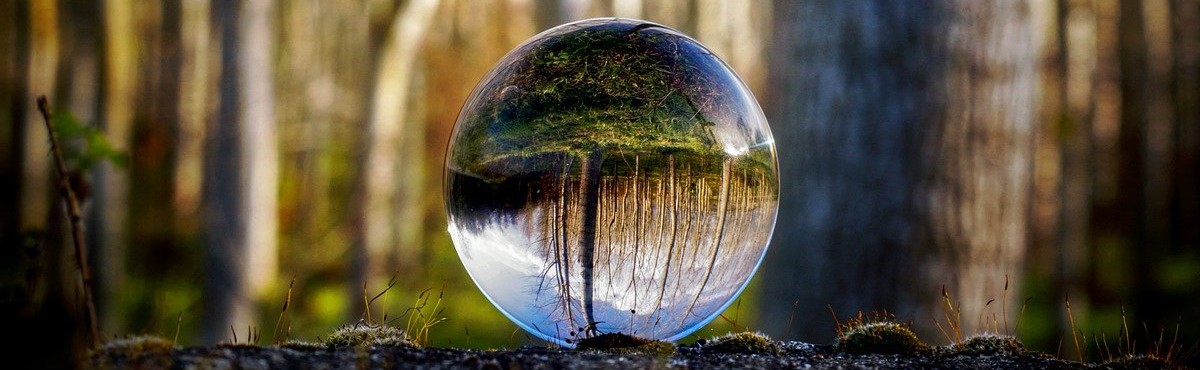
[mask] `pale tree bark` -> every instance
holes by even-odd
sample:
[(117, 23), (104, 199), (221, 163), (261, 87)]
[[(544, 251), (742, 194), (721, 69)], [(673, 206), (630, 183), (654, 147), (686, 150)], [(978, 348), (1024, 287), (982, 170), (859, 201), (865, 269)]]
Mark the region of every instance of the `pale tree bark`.
[(194, 230), (199, 226), (197, 221), (201, 208), (200, 204), (203, 180), (204, 146), (206, 135), (206, 126), (212, 115), (213, 97), (217, 79), (212, 77), (216, 59), (212, 52), (210, 0), (183, 0), (180, 5), (180, 33), (181, 61), (179, 81), (179, 118), (175, 139), (177, 143), (175, 161), (173, 165), (174, 177), (172, 206), (175, 216), (176, 230)]
[[(92, 259), (96, 272), (96, 301), (102, 327), (113, 328), (119, 327), (119, 315), (116, 298), (124, 285), (124, 260), (128, 243), (127, 227), (129, 192), (128, 172), (111, 162), (103, 161), (94, 169), (95, 195), (91, 210), (93, 250)], [(128, 152), (132, 135), (136, 87), (138, 82), (137, 59), (138, 50), (133, 7), (130, 2), (110, 1), (103, 4), (103, 72), (101, 116), (100, 126), (109, 142), (116, 150)]]
[(694, 35), (703, 45), (712, 50), (723, 60), (730, 65), (749, 87), (756, 92), (762, 91), (765, 65), (767, 58), (763, 58), (764, 41), (769, 39), (770, 13), (771, 4), (767, 1), (740, 1), (698, 0), (694, 9), (696, 22), (696, 31)]
[(241, 22), (242, 31), (238, 46), (239, 50), (240, 98), (243, 102), (240, 114), (241, 149), (244, 156), (244, 175), (242, 186), (245, 190), (243, 208), (248, 220), (243, 226), (246, 230), (246, 245), (248, 249), (247, 274), (252, 294), (256, 297), (264, 296), (273, 285), (277, 272), (278, 153), (276, 134), (274, 86), (274, 72), (271, 53), (275, 49), (271, 24), (272, 0), (245, 0)]
[(418, 235), (423, 230), (421, 212), (412, 210), (421, 203), (409, 199), (416, 194), (400, 192), (421, 185), (423, 167), (418, 158), (404, 157), (401, 153), (416, 153), (412, 148), (413, 136), (423, 132), (423, 123), (410, 119), (410, 101), (418, 55), (439, 4), (438, 0), (412, 0), (398, 13), (377, 60), (377, 75), (371, 99), (365, 146), (366, 157), (363, 166), (364, 176), (360, 193), (361, 224), (352, 269), (355, 276), (351, 291), (354, 296), (361, 293), (360, 289), (374, 277), (388, 275), (388, 266), (397, 266), (402, 263), (413, 264), (410, 260), (393, 263), (392, 259), (404, 255), (412, 258), (416, 253), (398, 253), (402, 250), (419, 251)]
[[(941, 78), (944, 82), (944, 116), (934, 129), (922, 137), (922, 173), (927, 174), (917, 194), (929, 194), (922, 201), (928, 205), (929, 214), (917, 214), (930, 225), (918, 241), (938, 248), (919, 262), (922, 266), (936, 266), (943, 261), (949, 261), (949, 276), (933, 272), (936, 267), (924, 269), (924, 292), (933, 293), (938, 285), (944, 284), (955, 292), (962, 313), (964, 333), (1011, 330), (1020, 307), (1020, 291), (1027, 240), (1026, 223), (1030, 198), (1035, 110), (1040, 92), (1037, 75), (1039, 37), (1031, 20), (1029, 2), (980, 2), (961, 1), (950, 6), (948, 68)], [(984, 320), (971, 320), (982, 315)]]
[(221, 67), (219, 86), (219, 110), (208, 145), (209, 159), (205, 169), (204, 194), (208, 208), (205, 213), (208, 250), (204, 294), (206, 299), (202, 342), (215, 343), (226, 336), (230, 327), (245, 327), (253, 323), (253, 301), (270, 287), (276, 273), (276, 244), (277, 154), (274, 125), (273, 71), (270, 56), (271, 46), (270, 12), (272, 5), (269, 0), (226, 0), (213, 3), (213, 14), (220, 39)]
[(23, 106), (16, 109), (24, 111), (23, 120), (23, 158), (21, 193), (23, 197), (20, 220), (22, 230), (37, 230), (45, 228), (50, 205), (55, 204), (50, 201), (51, 188), (49, 166), (49, 158), (46, 154), (49, 150), (48, 137), (37, 114), (28, 114), (34, 111), (33, 106), (35, 97), (42, 94), (50, 95), (56, 83), (55, 73), (59, 60), (58, 8), (55, 0), (29, 1), (25, 8), (29, 13), (15, 16), (28, 16), (29, 28), (28, 58), (25, 70), (17, 72), (26, 74), (27, 90), (17, 90), (17, 94), (21, 94), (18, 102)]
[(639, 19), (643, 18), (643, 0), (612, 0), (612, 15), (616, 17), (625, 18), (630, 18)]
[[(779, 150), (782, 186), (779, 221), (763, 274), (761, 327), (776, 328), (770, 335), (827, 341), (834, 322), (812, 318), (829, 317), (829, 307), (844, 317), (860, 311), (887, 310), (912, 321), (926, 337), (941, 336), (932, 326), (943, 284), (962, 312), (963, 332), (972, 333), (988, 299), (998, 298), (990, 307), (1000, 323), (1002, 312), (1015, 316), (1025, 239), (1032, 161), (1033, 120), (1036, 112), (1036, 44), (1026, 2), (897, 3), (893, 2), (777, 1), (774, 8), (775, 32), (768, 82), (773, 95), (766, 99)], [(1001, 294), (1007, 294), (1007, 310), (999, 310)], [(1001, 293), (1008, 274), (1010, 290)]]

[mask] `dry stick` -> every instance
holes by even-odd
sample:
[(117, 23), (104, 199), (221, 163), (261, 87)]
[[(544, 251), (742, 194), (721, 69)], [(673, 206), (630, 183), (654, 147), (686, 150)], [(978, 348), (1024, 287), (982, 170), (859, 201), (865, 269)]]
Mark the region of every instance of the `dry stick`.
[(180, 330), (183, 312), (181, 311), (178, 315), (177, 320), (177, 324), (173, 341), (174, 344), (178, 345), (178, 338)]
[(49, 136), (59, 178), (59, 188), (67, 207), (75, 253), (76, 265), (79, 270), (82, 282), (86, 315), (89, 327), (89, 336), (94, 347), (99, 345), (99, 329), (92, 291), (92, 278), (86, 256), (87, 251), (83, 234), (82, 218), (79, 204), (74, 191), (70, 185), (67, 170), (60, 146), (53, 125), (46, 97), (42, 95), (37, 100), (37, 106), (43, 118)]
[(1020, 325), (1026, 308), (1029, 302), (1033, 297), (1027, 297), (1024, 302), (1014, 327), (1013, 332), (1014, 335), (1019, 333)]
[(794, 322), (795, 314), (798, 307), (798, 299), (793, 301), (792, 305), (788, 323), (783, 333), (784, 333), (782, 338), (785, 339), (790, 336), (790, 331)]
[(1078, 340), (1076, 333), (1076, 328), (1071, 309), (1069, 299), (1069, 293), (1065, 297), (1065, 303), (1069, 321), (1071, 328), (1073, 340), (1081, 363), (1084, 362), (1083, 356)]
[(1122, 323), (1122, 330), (1125, 335), (1126, 354), (1133, 354), (1132, 349), (1130, 337), (1130, 333), (1127, 325), (1125, 308), (1122, 304), (1120, 308), (1121, 313)]
[(1171, 345), (1168, 348), (1165, 358), (1168, 361), (1170, 361), (1174, 352), (1177, 342), (1179, 330), (1181, 323), (1181, 316), (1177, 318), (1177, 323), (1175, 331)]
[(1107, 341), (1106, 333), (1104, 331), (1101, 327), (1101, 337), (1103, 345), (1103, 351), (1105, 355), (1106, 360), (1110, 361), (1113, 359), (1111, 350), (1109, 348)]
[(843, 326), (837, 317), (835, 312), (831, 305), (832, 304), (827, 304), (827, 306), (831, 314), (831, 315), (835, 322), (835, 330), (839, 336), (839, 337), (843, 335), (842, 326)]
[(272, 337), (276, 344), (282, 343), (279, 339), (279, 330), (280, 324), (283, 320), (286, 313), (289, 307), (292, 296), (292, 292), (296, 278), (294, 276), (289, 284), (289, 286), (281, 312), (278, 318), (277, 317), (277, 322), (273, 331)]
[(1015, 334), (1009, 331), (1009, 327), (1007, 319), (1007, 294), (1009, 286), (1009, 276), (1006, 272), (1005, 277), (1004, 293), (1002, 293), (1001, 302), (1001, 307), (1002, 311), (1001, 315), (1003, 320), (1005, 335), (1013, 335)]

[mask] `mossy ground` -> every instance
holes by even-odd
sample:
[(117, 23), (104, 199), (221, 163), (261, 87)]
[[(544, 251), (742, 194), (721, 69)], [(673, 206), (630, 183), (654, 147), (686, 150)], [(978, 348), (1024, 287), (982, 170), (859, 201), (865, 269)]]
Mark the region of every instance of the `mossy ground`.
[(774, 341), (764, 334), (756, 332), (738, 332), (716, 337), (698, 343), (701, 349), (706, 352), (716, 353), (737, 354), (752, 354), (775, 355), (781, 352), (780, 346)]
[(670, 356), (676, 352), (676, 346), (669, 342), (642, 338), (621, 333), (606, 333), (595, 336), (581, 339), (576, 344), (576, 350), (583, 351), (598, 351), (619, 354), (632, 354), (662, 356)]
[(152, 367), (168, 368), (171, 363), (170, 353), (175, 347), (174, 343), (161, 337), (144, 335), (135, 335), (108, 341), (99, 347), (91, 351), (88, 356), (88, 360), (92, 368), (124, 368), (123, 364), (134, 363), (147, 363)]
[[(259, 346), (247, 344), (200, 347), (176, 347), (164, 339), (153, 337), (133, 337), (114, 340), (93, 351), (84, 368), (134, 368), (145, 369), (200, 368), (232, 369), (239, 368), (439, 368), (462, 369), (586, 368), (599, 369), (692, 368), (891, 368), (906, 369), (951, 368), (1011, 369), (1019, 368), (1058, 369), (1164, 369), (1185, 368), (1177, 363), (1155, 356), (1126, 356), (1105, 362), (1088, 364), (1058, 359), (1045, 354), (1025, 350), (1015, 338), (996, 335), (979, 335), (959, 343), (908, 354), (884, 354), (877, 351), (857, 354), (844, 351), (842, 343), (827, 345), (775, 341), (754, 332), (734, 333), (681, 346), (620, 334), (605, 334), (582, 340), (577, 349), (530, 347), (502, 350), (475, 350), (415, 347), (410, 345), (375, 345), (380, 336), (394, 340), (400, 330), (349, 326), (329, 337), (342, 345), (332, 346), (328, 343), (290, 342), (274, 346)], [(895, 334), (898, 323), (874, 322), (860, 328), (863, 333), (878, 329)]]
[(344, 347), (375, 346), (396, 346), (415, 347), (404, 331), (386, 325), (354, 324), (340, 328), (323, 340), (323, 344), (333, 348)]
[(1014, 355), (1023, 354), (1027, 352), (1024, 345), (1014, 337), (1005, 335), (989, 334), (981, 334), (969, 338), (961, 342), (949, 345), (946, 349), (949, 354), (956, 355)]
[(1110, 369), (1185, 369), (1186, 367), (1172, 362), (1166, 359), (1152, 355), (1129, 355), (1099, 363), (1096, 367)]
[(852, 354), (913, 355), (928, 351), (932, 348), (920, 339), (907, 325), (891, 321), (877, 321), (857, 324), (843, 330), (836, 346), (838, 350)]

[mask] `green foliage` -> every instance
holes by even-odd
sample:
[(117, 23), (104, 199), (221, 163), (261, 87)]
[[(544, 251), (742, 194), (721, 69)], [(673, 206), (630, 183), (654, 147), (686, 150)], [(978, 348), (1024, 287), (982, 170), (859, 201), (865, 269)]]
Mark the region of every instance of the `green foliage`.
[(713, 122), (707, 118), (712, 112), (731, 105), (717, 89), (721, 84), (703, 70), (710, 67), (701, 64), (703, 50), (689, 40), (653, 27), (631, 29), (629, 24), (596, 25), (579, 31), (564, 33), (526, 47), (527, 54), (498, 70), (503, 77), (480, 87), (477, 108), (466, 111), (461, 142), (452, 154), (453, 162), (466, 166), (468, 171), (488, 176), (503, 175), (506, 161), (533, 158), (549, 154), (564, 154), (579, 157), (598, 150), (635, 154), (660, 153), (689, 157), (721, 156), (721, 150), (712, 133)]
[(403, 346), (410, 347), (414, 346), (404, 331), (384, 324), (375, 325), (363, 324), (346, 325), (337, 330), (322, 342), (330, 348), (344, 347), (375, 346)]
[(583, 351), (597, 351), (618, 354), (652, 355), (663, 357), (668, 357), (675, 353), (676, 349), (674, 344), (664, 341), (647, 339), (621, 333), (608, 333), (582, 339), (576, 343), (576, 349)]
[(736, 354), (754, 354), (775, 355), (780, 353), (780, 349), (777, 343), (764, 334), (757, 332), (750, 332), (729, 333), (722, 336), (713, 338), (701, 344), (701, 349), (706, 352)]
[(124, 169), (128, 166), (129, 158), (127, 153), (117, 149), (111, 144), (103, 131), (93, 126), (83, 124), (67, 111), (58, 111), (53, 116), (54, 127), (62, 148), (67, 167), (84, 173), (97, 164), (106, 161)]

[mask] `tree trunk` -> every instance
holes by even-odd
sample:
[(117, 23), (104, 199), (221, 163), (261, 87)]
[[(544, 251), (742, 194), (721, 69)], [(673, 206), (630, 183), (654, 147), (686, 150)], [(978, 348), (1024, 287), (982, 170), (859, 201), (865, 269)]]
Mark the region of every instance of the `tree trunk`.
[[(390, 256), (397, 255), (398, 248), (415, 249), (416, 245), (397, 245), (403, 241), (414, 241), (412, 234), (422, 231), (421, 227), (414, 228), (412, 224), (421, 225), (420, 213), (407, 208), (419, 206), (397, 196), (410, 195), (400, 193), (402, 183), (411, 188), (420, 184), (411, 177), (418, 175), (423, 168), (420, 163), (409, 160), (401, 166), (401, 152), (413, 154), (411, 136), (422, 131), (423, 125), (410, 121), (409, 106), (418, 54), (438, 6), (438, 0), (415, 0), (408, 3), (395, 17), (375, 63), (376, 79), (371, 95), (370, 114), (366, 136), (364, 170), (359, 197), (360, 222), (352, 267), (354, 280), (350, 288), (353, 296), (374, 277), (389, 275), (388, 266), (396, 267), (399, 263), (389, 263)], [(351, 305), (351, 315), (358, 315), (364, 308), (356, 302)], [(406, 209), (397, 209), (400, 204), (407, 204)], [(410, 260), (401, 262), (414, 265)]]
[[(764, 270), (762, 327), (786, 328), (790, 318), (827, 317), (831, 306), (839, 315), (886, 309), (902, 317), (916, 318), (917, 329), (927, 336), (936, 334), (928, 317), (939, 310), (939, 286), (945, 285), (962, 311), (964, 332), (972, 332), (988, 298), (1019, 297), (1013, 288), (1001, 293), (1006, 273), (1017, 287), (1025, 243), (1025, 221), (1029, 193), (1037, 59), (1027, 5), (1023, 2), (898, 3), (894, 2), (776, 1), (775, 61), (769, 67), (773, 89), (766, 105), (776, 129), (783, 184), (776, 234)], [(792, 333), (773, 332), (779, 336), (825, 341), (832, 334), (830, 321), (795, 319)], [(1012, 315), (1016, 310), (991, 305), (999, 321), (1002, 312)], [(794, 311), (780, 300), (798, 301)]]
[[(1089, 12), (1088, 4), (1070, 4), (1065, 0), (1059, 0), (1059, 22), (1057, 30), (1060, 58), (1060, 73), (1062, 77), (1061, 97), (1063, 110), (1059, 124), (1061, 180), (1058, 187), (1058, 195), (1061, 206), (1058, 222), (1058, 247), (1056, 292), (1055, 297), (1064, 297), (1072, 293), (1076, 296), (1082, 296), (1083, 279), (1091, 243), (1089, 236), (1092, 194), (1091, 183), (1092, 174), (1088, 159), (1092, 150), (1092, 114), (1095, 104), (1092, 76), (1094, 69), (1089, 61), (1094, 61), (1094, 43), (1073, 43), (1071, 27), (1088, 27), (1093, 18), (1075, 16), (1076, 12)], [(1055, 328), (1064, 329), (1068, 323), (1059, 320)], [(1063, 311), (1059, 316), (1067, 318)]]
[(36, 111), (34, 103), (36, 96), (43, 94), (51, 97), (56, 83), (55, 73), (59, 60), (58, 10), (56, 0), (39, 0), (20, 3), (17, 8), (27, 12), (14, 13), (13, 17), (27, 17), (28, 45), (27, 60), (17, 61), (26, 68), (16, 72), (24, 75), (22, 81), (26, 82), (25, 89), (18, 88), (16, 92), (15, 109), (22, 112), (23, 122), (13, 122), (24, 126), (16, 132), (24, 133), (24, 138), (19, 138), (23, 143), (24, 152), (20, 156), (24, 161), (21, 176), (22, 205), (19, 218), (21, 230), (41, 230), (45, 228), (50, 206), (59, 204), (51, 198), (52, 191), (49, 155), (49, 140), (40, 117)]
[(1175, 108), (1174, 115), (1175, 121), (1173, 134), (1175, 151), (1172, 163), (1174, 176), (1171, 181), (1172, 226), (1174, 245), (1181, 250), (1194, 250), (1200, 243), (1200, 211), (1200, 28), (1195, 26), (1200, 23), (1200, 2), (1192, 0), (1172, 0), (1173, 54), (1173, 97)]
[(0, 49), (9, 51), (0, 57), (0, 148), (0, 189), (0, 209), (10, 210), (0, 214), (0, 238), (10, 235), (16, 235), (22, 226), (23, 206), (31, 202), (22, 198), (24, 177), (24, 171), (26, 116), (33, 109), (33, 102), (26, 97), (25, 87), (28, 80), (29, 44), (29, 31), (28, 2), (6, 2), (0, 5)]
[(223, 0), (213, 4), (221, 51), (221, 69), (219, 85), (219, 110), (208, 145), (208, 163), (205, 167), (204, 195), (208, 209), (205, 213), (208, 251), (206, 280), (204, 294), (206, 301), (202, 342), (215, 343), (225, 337), (230, 327), (244, 327), (253, 323), (253, 299), (269, 288), (276, 273), (276, 233), (277, 155), (274, 124), (274, 106), (271, 59), (270, 0)]

